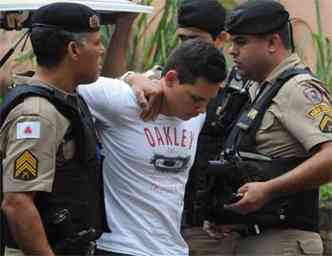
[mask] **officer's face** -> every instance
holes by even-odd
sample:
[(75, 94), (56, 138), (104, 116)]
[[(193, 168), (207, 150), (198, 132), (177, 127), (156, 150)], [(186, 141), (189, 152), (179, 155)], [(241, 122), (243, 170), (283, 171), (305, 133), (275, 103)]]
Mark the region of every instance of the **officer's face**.
[(229, 52), (233, 59), (234, 63), (238, 70), (241, 77), (255, 81), (261, 82), (266, 78), (270, 71), (270, 62), (269, 45), (268, 41), (263, 37), (254, 36), (250, 35), (232, 35), (231, 40), (232, 44), (229, 50)]
[(181, 42), (187, 41), (186, 40), (198, 38), (202, 40), (203, 41), (214, 44), (214, 40), (213, 38), (208, 32), (201, 30), (197, 28), (191, 27), (183, 28), (181, 27), (176, 30), (177, 37), (180, 39)]
[(224, 31), (220, 32), (220, 34), (215, 38), (209, 33), (207, 32), (194, 27), (185, 27), (187, 28), (178, 27), (176, 31), (177, 36), (181, 43), (185, 41), (190, 39), (194, 39), (198, 38), (203, 41), (206, 42), (213, 44), (215, 48), (220, 49), (224, 47), (225, 42), (228, 38), (228, 34)]
[(206, 112), (207, 105), (211, 98), (215, 97), (220, 87), (218, 83), (210, 83), (204, 79), (199, 79), (193, 84), (181, 84), (177, 81), (170, 81), (171, 85), (169, 85), (165, 91), (165, 101), (170, 115), (175, 116), (183, 120), (187, 120), (196, 116), (202, 113)]
[(102, 56), (105, 50), (101, 42), (100, 32), (95, 32), (91, 33), (87, 33), (86, 39), (84, 41), (79, 47), (79, 55), (80, 53), (78, 65), (77, 69), (80, 81), (80, 84), (91, 83), (95, 81), (99, 76), (101, 71), (102, 65)]

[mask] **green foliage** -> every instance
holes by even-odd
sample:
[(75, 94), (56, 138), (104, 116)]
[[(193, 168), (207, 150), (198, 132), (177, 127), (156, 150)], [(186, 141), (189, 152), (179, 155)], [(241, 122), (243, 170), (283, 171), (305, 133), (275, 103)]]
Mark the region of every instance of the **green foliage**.
[(316, 15), (317, 17), (318, 32), (317, 33), (313, 33), (313, 37), (316, 45), (316, 74), (327, 86), (327, 87), (331, 93), (332, 90), (332, 77), (331, 73), (332, 61), (332, 44), (323, 32), (322, 23), (321, 24), (320, 6), (320, 2), (319, 0), (315, 0)]
[(24, 63), (24, 62), (32, 60), (35, 64), (35, 56), (33, 51), (30, 47), (30, 49), (28, 49), (20, 53), (15, 59), (15, 61), (19, 64)]
[(325, 201), (331, 200), (332, 198), (332, 184), (326, 184), (328, 185), (321, 186), (320, 191), (320, 201), (324, 202)]
[[(320, 11), (320, 0), (315, 0), (315, 4), (317, 21), (318, 33), (313, 33), (313, 37), (316, 44), (316, 74), (326, 85), (330, 92), (332, 91), (332, 76), (331, 72), (332, 62), (332, 43), (328, 39), (323, 32)], [(331, 183), (320, 187), (320, 198), (321, 202), (332, 199), (332, 185)]]
[[(149, 21), (147, 14), (140, 15), (133, 29), (132, 46), (129, 50), (128, 57), (128, 64), (129, 68), (139, 70), (146, 70), (157, 64), (165, 65), (168, 56), (173, 48), (175, 48), (178, 42), (176, 35), (176, 13), (178, 1), (176, 0), (168, 0), (160, 11), (161, 17), (156, 29), (154, 33), (146, 35), (146, 31), (149, 26), (148, 25), (158, 16), (156, 16)], [(153, 0), (142, 1), (145, 4), (151, 4)], [(139, 47), (143, 52), (138, 56), (136, 56)]]

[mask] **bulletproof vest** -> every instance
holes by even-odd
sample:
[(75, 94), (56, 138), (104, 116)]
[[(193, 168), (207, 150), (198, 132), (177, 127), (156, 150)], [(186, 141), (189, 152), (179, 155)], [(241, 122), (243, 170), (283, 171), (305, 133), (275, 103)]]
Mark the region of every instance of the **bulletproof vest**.
[(229, 132), (229, 128), (235, 120), (243, 106), (250, 100), (248, 89), (252, 81), (242, 79), (235, 68), (232, 68), (223, 88), (219, 90), (217, 96), (210, 101), (207, 108), (207, 114), (206, 121), (202, 129), (201, 134), (219, 138), (226, 137)]
[[(268, 161), (263, 160), (265, 156), (261, 156), (256, 150), (256, 133), (260, 125), (264, 115), (271, 103), (273, 99), (281, 88), (288, 80), (297, 75), (310, 73), (305, 69), (297, 69), (293, 68), (284, 72), (274, 80), (269, 88), (262, 88), (261, 91), (254, 101), (246, 106), (241, 113), (225, 143), (224, 154), (226, 158), (231, 159), (241, 158), (240, 152), (253, 153), (259, 157), (255, 159), (256, 165), (263, 167), (271, 178), (279, 176), (284, 172), (292, 169), (306, 160), (305, 158), (299, 158), (295, 157), (289, 158), (272, 159)], [(276, 203), (282, 205), (283, 219), (280, 220), (277, 225), (318, 232), (318, 202), (319, 198), (318, 189), (314, 189), (307, 191), (298, 193), (280, 198), (267, 204), (266, 208)], [(254, 214), (260, 214), (259, 210)], [(270, 172), (276, 172), (274, 174)], [(254, 181), (256, 179), (252, 177)]]
[(221, 150), (225, 137), (229, 133), (231, 124), (234, 122), (241, 109), (249, 99), (248, 87), (252, 81), (243, 80), (238, 74), (237, 71), (234, 67), (230, 73), (225, 83), (225, 86), (219, 90), (217, 96), (211, 99), (207, 107), (207, 111), (206, 120), (198, 138), (197, 152), (194, 164), (190, 172), (186, 188), (185, 199), (185, 217), (187, 225), (200, 226), (206, 215), (206, 203), (203, 194), (204, 194), (209, 182), (208, 178), (206, 175), (205, 170), (207, 167), (208, 160), (214, 159)]
[[(52, 192), (37, 192), (35, 198), (35, 204), (39, 212), (49, 241), (52, 247), (60, 242), (60, 240), (74, 235), (82, 230), (95, 229), (94, 236), (89, 239), (94, 240), (100, 236), (102, 232), (109, 232), (106, 220), (103, 192), (102, 170), (101, 163), (101, 156), (92, 118), (87, 105), (81, 97), (67, 97), (57, 90), (40, 86), (26, 85), (16, 85), (7, 95), (1, 107), (0, 118), (1, 126), (10, 111), (27, 97), (35, 96), (45, 98), (55, 106), (58, 111), (70, 120), (70, 125), (63, 139), (64, 143), (73, 140), (75, 144), (75, 152), (71, 159), (65, 159), (63, 152), (63, 142), (58, 148), (56, 158), (56, 166), (55, 175)], [(7, 229), (7, 247), (18, 248)]]

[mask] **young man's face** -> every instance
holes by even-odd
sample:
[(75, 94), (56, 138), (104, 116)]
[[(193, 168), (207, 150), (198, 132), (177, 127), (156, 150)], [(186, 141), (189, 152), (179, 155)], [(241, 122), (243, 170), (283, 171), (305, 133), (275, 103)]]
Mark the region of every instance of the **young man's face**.
[(198, 79), (194, 84), (182, 84), (176, 83), (172, 88), (168, 88), (168, 92), (166, 95), (166, 99), (171, 116), (172, 115), (184, 120), (187, 120), (196, 116), (202, 113), (206, 112), (207, 105), (211, 98), (215, 97), (218, 91), (219, 87), (219, 83), (211, 83), (203, 79)]
[(80, 84), (87, 83), (91, 83), (97, 80), (100, 74), (102, 66), (102, 56), (105, 50), (102, 44), (100, 34), (99, 32), (94, 32), (92, 33), (87, 33), (86, 38), (83, 43), (79, 45), (79, 54), (80, 52), (79, 60), (77, 63), (77, 69), (79, 74)]
[(232, 44), (229, 49), (229, 53), (232, 57), (235, 65), (237, 68), (239, 73), (243, 78), (252, 80), (260, 82), (265, 79), (269, 72), (270, 65), (269, 64), (270, 57), (268, 49), (268, 41), (264, 37), (260, 37), (251, 35), (232, 35), (231, 38)]

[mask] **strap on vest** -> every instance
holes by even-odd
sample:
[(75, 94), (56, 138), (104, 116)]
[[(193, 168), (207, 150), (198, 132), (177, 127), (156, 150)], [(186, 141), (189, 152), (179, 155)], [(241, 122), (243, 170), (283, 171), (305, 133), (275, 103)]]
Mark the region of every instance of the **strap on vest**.
[[(57, 109), (58, 111), (70, 120), (74, 127), (75, 133), (77, 140), (80, 144), (77, 148), (78, 148), (78, 155), (84, 162), (85, 146), (85, 141), (84, 136), (81, 125), (81, 121), (79, 107), (76, 102), (72, 102), (69, 97), (58, 91), (52, 88), (44, 87), (36, 85), (32, 85), (20, 84), (11, 89), (0, 106), (0, 127), (2, 126), (7, 116), (12, 109), (23, 101), (26, 97), (36, 96), (44, 98), (51, 102)], [(82, 104), (82, 100), (80, 99), (80, 104)]]
[(293, 68), (295, 69), (289, 69), (284, 72), (272, 82), (272, 86), (268, 90), (264, 90), (257, 96), (258, 98), (254, 100), (252, 104), (248, 105), (247, 110), (243, 111), (238, 120), (232, 129), (225, 144), (224, 158), (235, 158), (239, 156), (238, 152), (242, 139), (249, 131), (253, 134), (257, 131), (266, 111), (270, 105), (271, 101), (276, 95), (284, 84), (290, 79), (295, 76), (301, 74), (306, 74), (310, 71), (306, 69)]
[(35, 85), (27, 85), (21, 84), (23, 85), (18, 85), (13, 88), (9, 91), (0, 107), (0, 126), (2, 125), (10, 111), (17, 105), (21, 103), (25, 98), (32, 96), (37, 96), (45, 98), (55, 105), (56, 108), (63, 114), (69, 118), (73, 117), (73, 111), (77, 111), (75, 106), (71, 102), (66, 99), (65, 95), (58, 91), (53, 89)]

